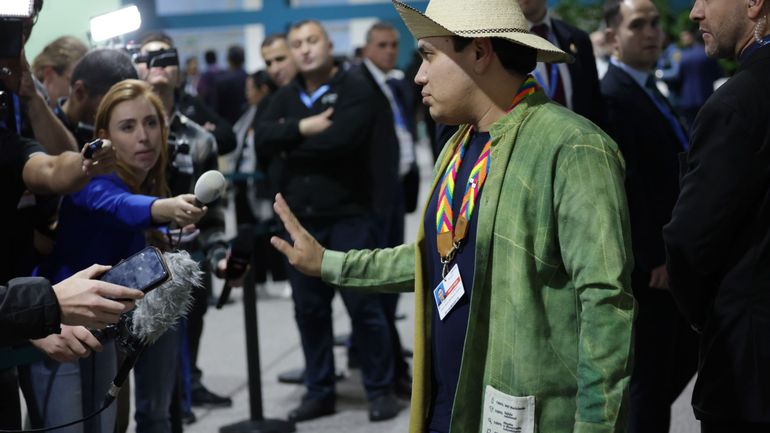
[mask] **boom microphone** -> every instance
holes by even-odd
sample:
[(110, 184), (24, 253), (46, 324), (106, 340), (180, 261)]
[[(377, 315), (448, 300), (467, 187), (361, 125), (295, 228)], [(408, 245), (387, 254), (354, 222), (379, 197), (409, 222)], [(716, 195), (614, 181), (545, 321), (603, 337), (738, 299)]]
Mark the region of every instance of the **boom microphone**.
[(196, 206), (201, 207), (210, 203), (220, 198), (224, 191), (226, 184), (225, 178), (222, 173), (216, 170), (209, 170), (201, 175), (197, 181), (194, 188), (194, 194), (196, 198)]
[[(109, 404), (115, 399), (130, 371), (145, 348), (156, 341), (183, 316), (188, 312), (192, 304), (192, 287), (201, 287), (203, 273), (200, 269), (198, 263), (190, 257), (189, 253), (184, 250), (171, 253), (167, 252), (164, 255), (171, 277), (157, 288), (147, 293), (143, 299), (137, 301), (137, 305), (133, 312), (124, 314), (126, 327), (129, 331), (127, 338), (123, 338), (119, 341), (127, 353), (127, 357), (122, 364), (105, 398), (105, 406)], [(124, 322), (123, 316), (120, 322)]]

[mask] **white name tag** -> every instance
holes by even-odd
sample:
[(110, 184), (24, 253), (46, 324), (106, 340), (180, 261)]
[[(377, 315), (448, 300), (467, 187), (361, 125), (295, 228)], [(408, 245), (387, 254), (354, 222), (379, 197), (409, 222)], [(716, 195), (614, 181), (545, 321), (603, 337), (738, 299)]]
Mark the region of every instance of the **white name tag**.
[(451, 269), (446, 276), (433, 292), (440, 318), (442, 321), (464, 294), (464, 288), (460, 274), (458, 265), (456, 263)]
[(518, 397), (509, 395), (497, 390), (491, 386), (487, 384), (485, 394), (483, 414), (482, 433), (534, 433), (535, 401), (535, 396)]

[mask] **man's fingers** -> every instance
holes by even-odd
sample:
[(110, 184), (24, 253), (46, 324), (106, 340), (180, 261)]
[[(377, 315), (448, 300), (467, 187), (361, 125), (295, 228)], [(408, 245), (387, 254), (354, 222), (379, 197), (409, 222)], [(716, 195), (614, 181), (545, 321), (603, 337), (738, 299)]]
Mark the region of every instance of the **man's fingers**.
[(101, 352), (103, 348), (101, 343), (99, 341), (87, 328), (83, 327), (78, 327), (72, 331), (73, 333), (78, 339), (92, 350), (97, 352)]
[(88, 279), (92, 279), (102, 274), (111, 268), (111, 266), (99, 265), (100, 264), (95, 264), (83, 270), (82, 270), (74, 275), (76, 277)]
[(276, 197), (274, 208), (279, 217), (284, 225), (292, 240), (296, 241), (298, 235), (302, 233), (302, 227), (289, 207), (283, 196), (279, 192)]
[[(99, 280), (97, 288), (97, 293), (102, 296), (107, 298), (118, 299), (137, 300), (143, 298), (144, 294), (141, 290), (126, 287), (106, 282), (100, 281)], [(119, 303), (114, 301), (109, 301), (112, 302)]]
[(293, 250), (293, 246), (283, 239), (277, 236), (273, 236), (270, 240), (271, 244), (280, 252), (290, 259), (290, 263), (291, 262)]

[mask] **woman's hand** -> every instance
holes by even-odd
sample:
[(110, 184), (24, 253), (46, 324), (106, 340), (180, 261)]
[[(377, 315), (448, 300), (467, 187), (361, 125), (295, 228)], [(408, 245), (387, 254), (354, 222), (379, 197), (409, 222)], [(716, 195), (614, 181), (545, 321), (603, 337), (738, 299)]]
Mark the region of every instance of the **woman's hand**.
[(172, 221), (181, 227), (197, 223), (206, 213), (208, 208), (205, 206), (200, 208), (195, 205), (195, 196), (192, 194), (183, 194), (178, 196), (170, 198), (156, 200), (151, 207), (152, 216), (154, 221), (163, 223)]

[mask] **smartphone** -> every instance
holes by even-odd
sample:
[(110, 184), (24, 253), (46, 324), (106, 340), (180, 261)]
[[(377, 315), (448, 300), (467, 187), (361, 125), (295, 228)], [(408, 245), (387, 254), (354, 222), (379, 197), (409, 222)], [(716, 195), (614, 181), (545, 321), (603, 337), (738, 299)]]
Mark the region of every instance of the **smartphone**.
[(127, 287), (140, 290), (146, 293), (158, 286), (169, 279), (170, 275), (167, 265), (159, 249), (155, 247), (149, 246), (129, 257), (121, 261), (106, 272), (100, 276), (100, 280)]

